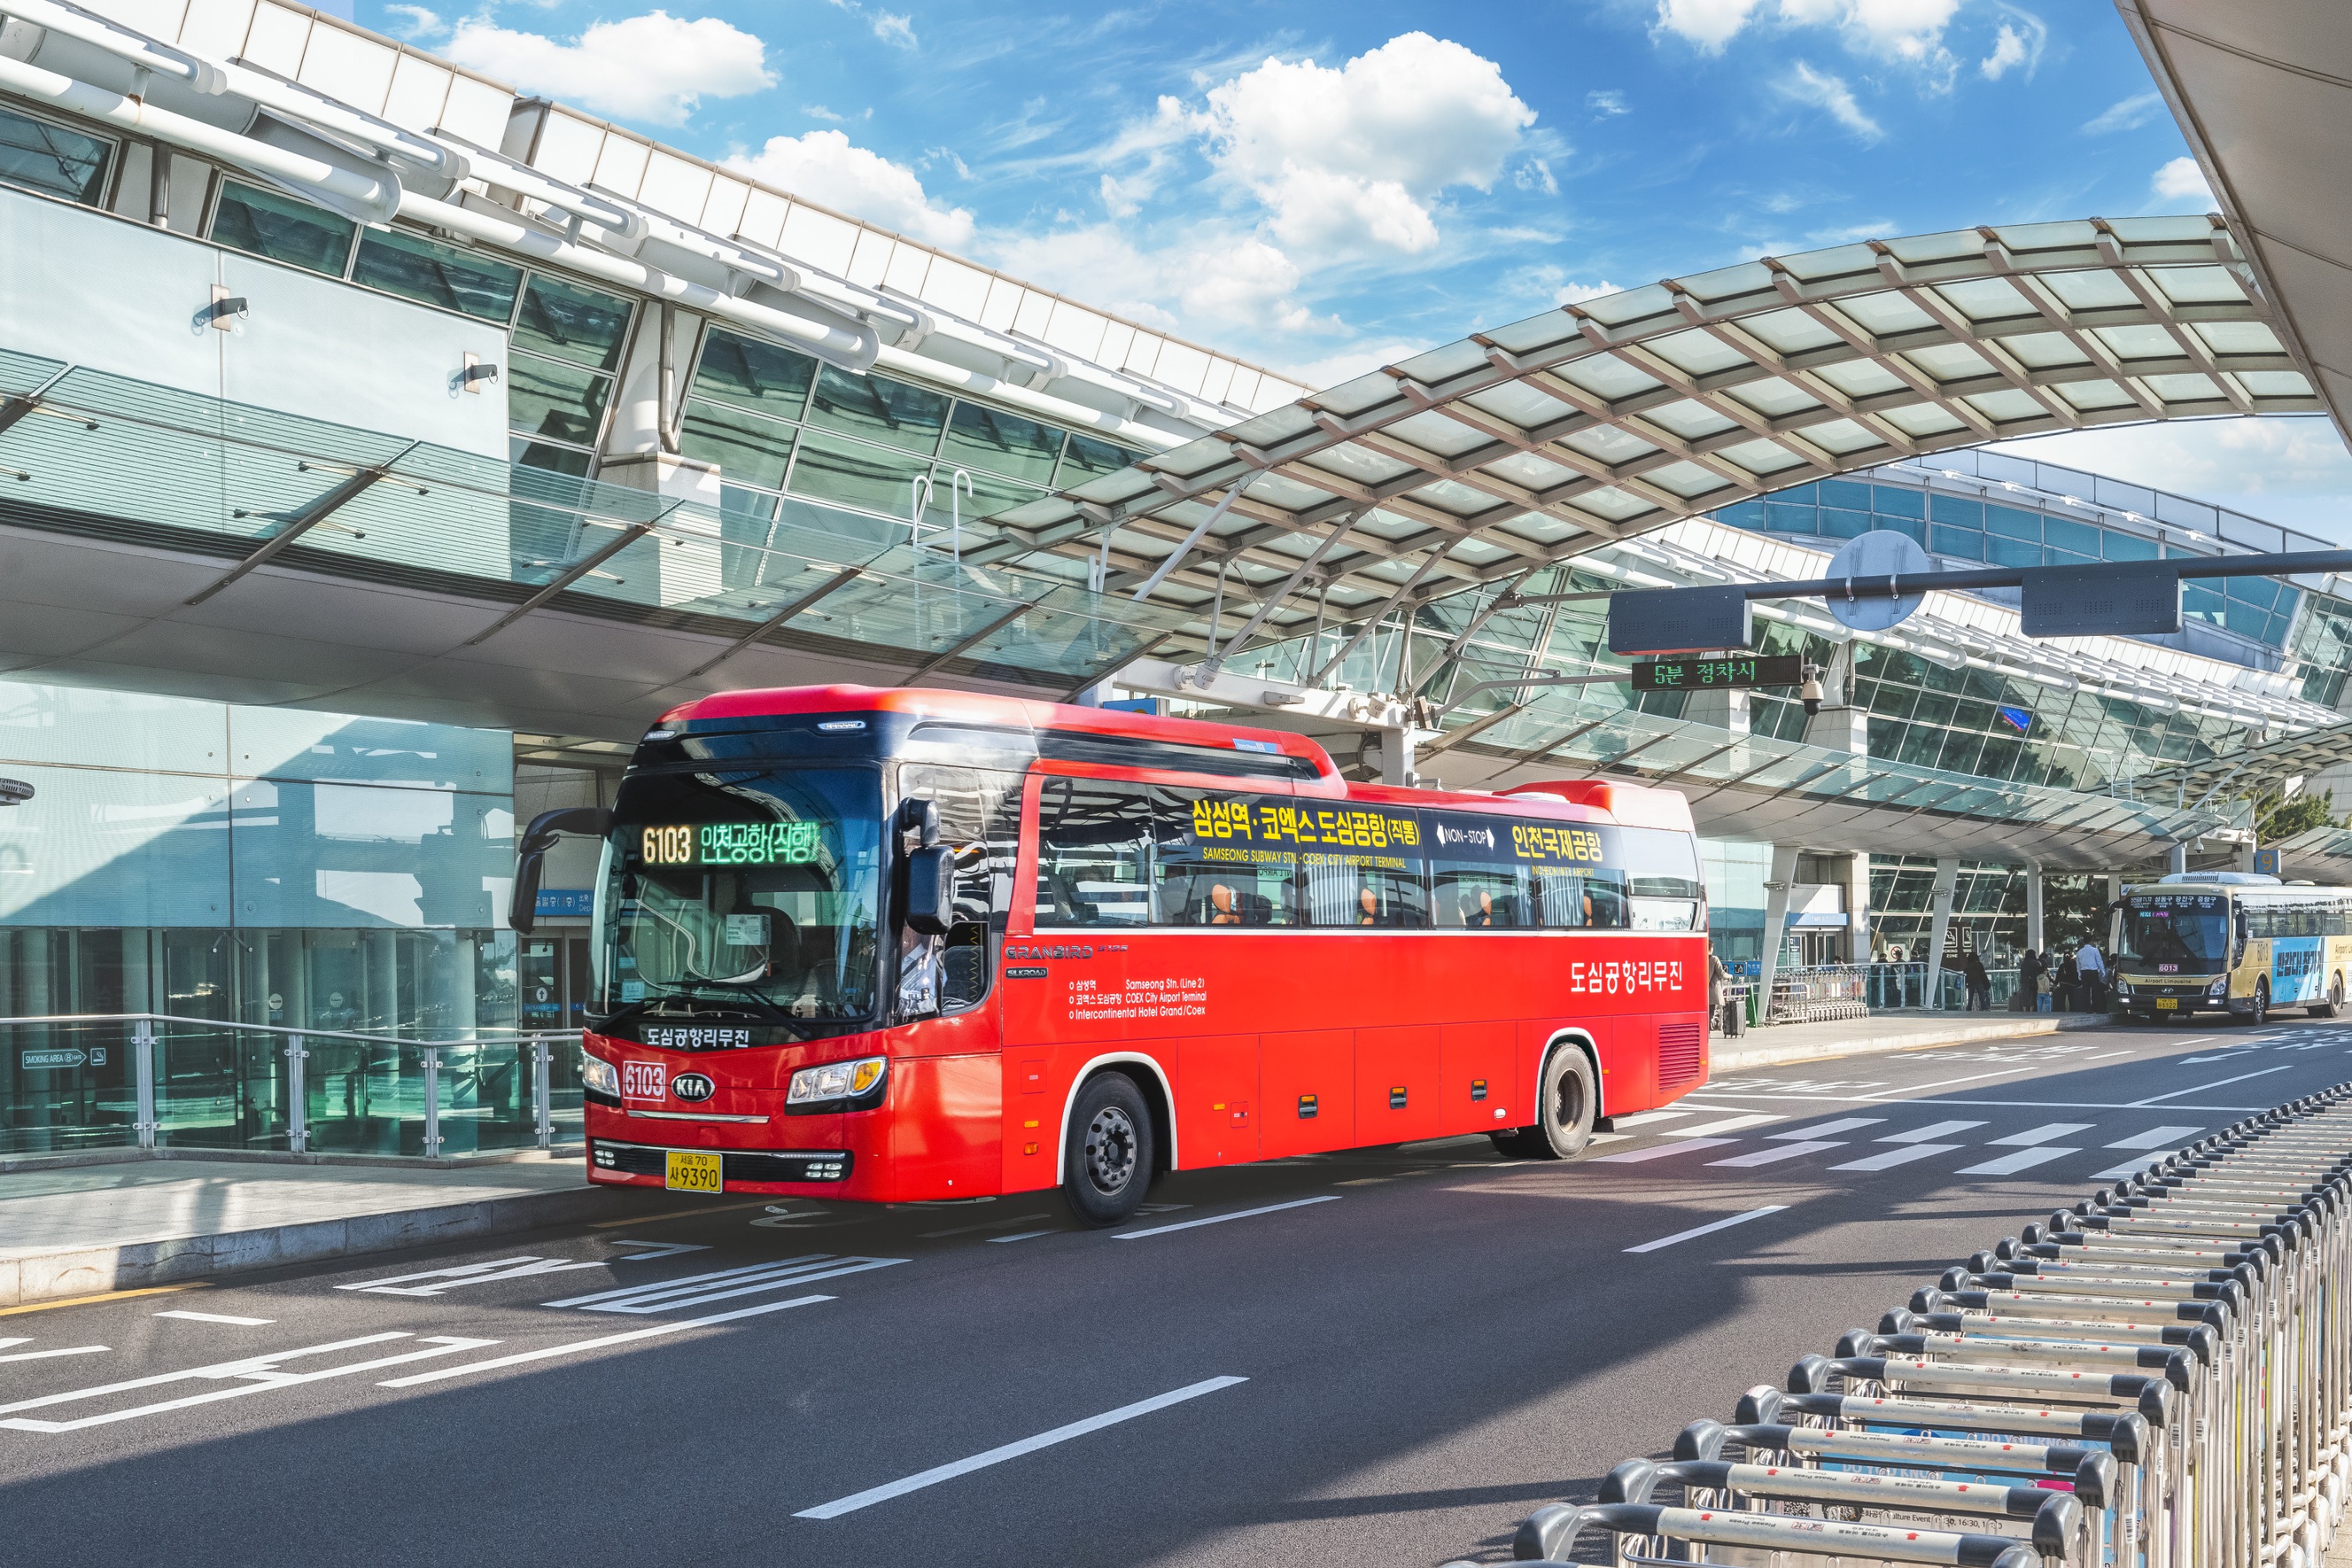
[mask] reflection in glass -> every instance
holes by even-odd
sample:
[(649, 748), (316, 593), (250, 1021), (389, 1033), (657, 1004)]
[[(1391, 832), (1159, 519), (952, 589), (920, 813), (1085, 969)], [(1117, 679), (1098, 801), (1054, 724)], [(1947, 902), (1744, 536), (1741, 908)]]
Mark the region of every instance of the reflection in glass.
[(112, 144), (43, 120), (0, 110), (0, 181), (85, 205), (96, 205), (102, 194)]
[(348, 219), (278, 194), (231, 182), (224, 182), (217, 201), (210, 237), (215, 243), (335, 278), (342, 275), (357, 226)]
[(362, 237), (352, 273), (352, 281), (431, 305), (503, 324), (510, 319), (522, 276), (521, 269), (404, 231), (371, 230)]

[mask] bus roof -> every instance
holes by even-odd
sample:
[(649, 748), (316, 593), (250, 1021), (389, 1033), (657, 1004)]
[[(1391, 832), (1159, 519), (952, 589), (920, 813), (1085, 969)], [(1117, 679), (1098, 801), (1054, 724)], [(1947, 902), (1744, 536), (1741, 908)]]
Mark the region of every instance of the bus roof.
[(663, 713), (656, 727), (708, 720), (834, 712), (877, 711), (976, 724), (1175, 742), (1224, 748), (1238, 741), (1252, 742), (1247, 749), (1303, 759), (1313, 767), (1322, 786), (1347, 798), (1454, 809), (1516, 809), (1574, 819), (1691, 832), (1695, 823), (1686, 798), (1677, 791), (1614, 781), (1571, 779), (1526, 783), (1497, 792), (1459, 792), (1345, 783), (1326, 749), (1309, 737), (1287, 731), (937, 689), (830, 685), (725, 691), (681, 704)]

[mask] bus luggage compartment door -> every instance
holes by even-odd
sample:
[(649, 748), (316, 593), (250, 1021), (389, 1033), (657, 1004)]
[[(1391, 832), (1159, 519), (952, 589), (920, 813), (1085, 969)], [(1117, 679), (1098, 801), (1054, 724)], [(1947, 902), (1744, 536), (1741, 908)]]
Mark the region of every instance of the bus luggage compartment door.
[(1263, 1107), (1260, 1150), (1263, 1157), (1271, 1158), (1349, 1147), (1356, 1145), (1355, 1032), (1345, 1028), (1265, 1034), (1261, 1037)]
[(1244, 1035), (1184, 1038), (1177, 1047), (1175, 1077), (1179, 1155), (1185, 1169), (1243, 1163), (1260, 1157), (1259, 1036)]

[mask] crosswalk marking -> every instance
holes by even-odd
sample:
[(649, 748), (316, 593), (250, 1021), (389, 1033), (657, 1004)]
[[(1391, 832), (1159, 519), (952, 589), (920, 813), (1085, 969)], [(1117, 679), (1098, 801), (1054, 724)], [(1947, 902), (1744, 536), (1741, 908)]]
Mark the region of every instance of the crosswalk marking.
[(783, 1261), (722, 1270), (646, 1285), (638, 1285), (541, 1303), (549, 1307), (635, 1315), (686, 1309), (721, 1300), (791, 1287), (903, 1263), (908, 1259), (846, 1257), (818, 1254)]
[(1616, 1128), (1622, 1129), (1643, 1126), (1664, 1121), (1685, 1118), (1693, 1113), (1686, 1110), (1662, 1110), (1643, 1112), (1628, 1116), (1613, 1118), (1612, 1122)]
[[(161, 1373), (0, 1405), (0, 1427), (53, 1435), (155, 1415), (489, 1346), (495, 1340), (452, 1336), (426, 1336), (413, 1342), (421, 1347), (300, 1373), (285, 1370), (288, 1362), (414, 1338), (404, 1331), (388, 1331), (244, 1358), (177, 1372)], [(16, 1415), (16, 1412), (43, 1408), (136, 1390), (193, 1381), (232, 1384), (201, 1393), (70, 1420), (56, 1421)]]
[(1707, 1163), (1712, 1166), (1744, 1168), (1761, 1166), (1826, 1150), (1846, 1146), (1843, 1142), (1832, 1140), (1792, 1142), (1769, 1146), (1746, 1153)]
[(1956, 1144), (1910, 1143), (1832, 1167), (1835, 1171), (1882, 1171), (1916, 1160), (1957, 1151), (1963, 1146)]
[(1784, 1115), (1752, 1113), (1731, 1117), (1690, 1127), (1665, 1130), (1664, 1136), (1677, 1138), (1709, 1137), (1785, 1121)]
[(1986, 1125), (1983, 1121), (1946, 1121), (1904, 1132), (1880, 1137), (1877, 1142), (1888, 1143), (1925, 1142)]
[(2084, 1123), (2053, 1122), (1991, 1141), (1992, 1147), (2020, 1147), (2045, 1144), (2058, 1138), (2088, 1130), (2095, 1124)]
[(2149, 1162), (2143, 1159), (2128, 1161), (2093, 1173), (2089, 1179), (2095, 1181), (2110, 1180), (2136, 1174), (2146, 1169)]
[(2018, 1173), (2064, 1156), (2081, 1152), (2077, 1147), (2035, 1145), (2020, 1149), (2016, 1152), (1979, 1164), (1964, 1168), (1957, 1173), (1966, 1175), (2005, 1175)]
[[(0, 1363), (15, 1363), (107, 1352), (110, 1348), (103, 1345), (87, 1345), (75, 1347), (5, 1354), (0, 1354)], [(24, 1340), (0, 1341), (0, 1344), (30, 1342)]]
[(1784, 1131), (1768, 1134), (1769, 1138), (1780, 1140), (1805, 1140), (1839, 1135), (1867, 1126), (1882, 1124), (1885, 1118), (1847, 1118), (1809, 1127)]
[(1587, 1163), (1638, 1163), (1689, 1151), (1727, 1146), (1738, 1141), (1730, 1139), (1712, 1138), (1690, 1138), (1676, 1142), (1657, 1144), (1632, 1151), (1600, 1156)]
[(2163, 1147), (2177, 1147), (2189, 1137), (2202, 1131), (2200, 1126), (2163, 1126), (2104, 1146), (2112, 1150), (2147, 1150)]

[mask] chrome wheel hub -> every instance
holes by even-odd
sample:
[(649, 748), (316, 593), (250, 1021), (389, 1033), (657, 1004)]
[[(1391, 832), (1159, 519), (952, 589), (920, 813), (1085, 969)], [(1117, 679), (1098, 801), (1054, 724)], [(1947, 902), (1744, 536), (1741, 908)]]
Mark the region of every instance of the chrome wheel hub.
[(1096, 1188), (1108, 1195), (1122, 1191), (1136, 1173), (1139, 1141), (1136, 1126), (1127, 1112), (1116, 1106), (1108, 1106), (1097, 1111), (1087, 1129), (1083, 1148), (1087, 1176)]

